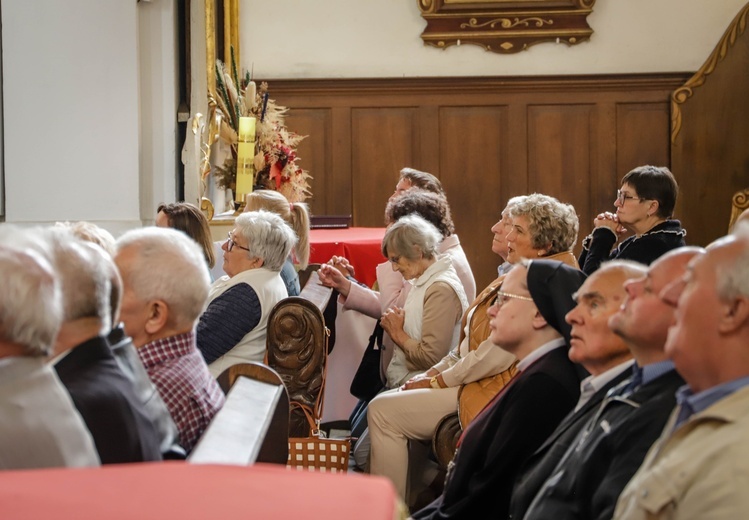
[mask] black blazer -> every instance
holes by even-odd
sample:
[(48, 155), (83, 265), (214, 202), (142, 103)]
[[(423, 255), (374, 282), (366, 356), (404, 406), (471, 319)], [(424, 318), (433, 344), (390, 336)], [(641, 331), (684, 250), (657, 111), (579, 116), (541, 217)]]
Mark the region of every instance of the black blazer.
[(575, 366), (567, 357), (568, 348), (562, 347), (549, 352), (519, 374), (506, 388), (474, 421), (466, 430), (448, 474), (442, 495), (433, 502), (412, 515), (414, 519), (479, 518), (501, 518), (507, 516), (512, 485), (522, 462), (535, 451), (575, 405), (579, 397), (579, 377)]
[(525, 520), (555, 518), (555, 520), (592, 519), (611, 520), (620, 493), (640, 466), (651, 446), (660, 435), (675, 405), (675, 392), (685, 381), (673, 370), (629, 393), (611, 392), (617, 394), (615, 398), (606, 397), (600, 410), (578, 435), (568, 453), (560, 462), (542, 487), (526, 513)]
[(557, 464), (574, 440), (578, 433), (593, 416), (609, 390), (617, 386), (631, 376), (633, 370), (629, 366), (591, 396), (581, 408), (568, 414), (554, 431), (544, 442), (525, 462), (516, 479), (512, 494), (509, 518), (518, 520), (522, 519), (536, 494), (555, 468)]
[(160, 445), (160, 436), (154, 424), (148, 417), (136, 394), (132, 383), (126, 377), (115, 360), (108, 344), (103, 337), (95, 337), (73, 348), (55, 364), (56, 371), (91, 433), (102, 464), (161, 460)]

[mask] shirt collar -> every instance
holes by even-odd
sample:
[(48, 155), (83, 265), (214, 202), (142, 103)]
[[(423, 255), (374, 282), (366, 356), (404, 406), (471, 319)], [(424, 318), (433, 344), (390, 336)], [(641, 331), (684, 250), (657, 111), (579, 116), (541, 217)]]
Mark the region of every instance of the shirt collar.
[(608, 384), (612, 380), (625, 371), (634, 366), (634, 361), (630, 359), (611, 368), (601, 374), (588, 376), (581, 381), (580, 386), (581, 390), (580, 397), (575, 409), (576, 410), (580, 409), (594, 394)]
[(694, 394), (687, 384), (678, 389), (676, 395), (677, 403), (685, 412), (681, 414), (679, 423), (683, 422), (692, 415), (703, 411), (720, 400), (729, 396), (739, 390), (749, 385), (749, 376), (748, 376), (721, 384), (703, 391), (696, 394)]
[(147, 344), (137, 350), (140, 357), (144, 365), (148, 368), (160, 363), (167, 359), (177, 358), (188, 354), (196, 349), (196, 340), (195, 331), (193, 330), (188, 332), (164, 338), (158, 339)]
[(518, 372), (522, 372), (534, 362), (555, 349), (565, 346), (566, 343), (564, 338), (558, 338), (542, 345), (529, 354), (517, 364), (517, 368)]
[(634, 365), (633, 372), (638, 370), (642, 372), (642, 385), (648, 384), (658, 378), (675, 369), (673, 361), (669, 360), (665, 360), (640, 367), (636, 364)]

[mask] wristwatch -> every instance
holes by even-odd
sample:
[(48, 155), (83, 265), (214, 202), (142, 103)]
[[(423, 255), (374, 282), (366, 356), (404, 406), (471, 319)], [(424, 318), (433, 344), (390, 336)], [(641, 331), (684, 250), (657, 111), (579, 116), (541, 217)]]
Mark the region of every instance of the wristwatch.
[(437, 376), (433, 376), (430, 380), (430, 386), (431, 388), (440, 389), (442, 388), (439, 383), (437, 379)]

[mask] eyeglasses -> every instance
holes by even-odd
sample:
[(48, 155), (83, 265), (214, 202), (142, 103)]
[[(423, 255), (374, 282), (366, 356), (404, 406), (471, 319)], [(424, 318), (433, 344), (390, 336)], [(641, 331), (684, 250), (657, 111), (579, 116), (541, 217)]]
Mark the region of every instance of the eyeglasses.
[(249, 252), (250, 251), (248, 248), (241, 246), (238, 244), (232, 239), (231, 232), (229, 232), (227, 238), (227, 249), (230, 253), (234, 247), (235, 246), (241, 249)]
[(529, 297), (498, 291), (494, 300), (492, 303), (492, 306), (496, 305), (496, 306), (500, 307), (506, 303), (511, 299), (516, 299), (524, 301), (528, 301), (533, 302), (534, 300), (530, 297)]
[(621, 205), (625, 204), (627, 200), (648, 200), (648, 199), (632, 196), (625, 193), (620, 190), (617, 190), (617, 195), (616, 199)]

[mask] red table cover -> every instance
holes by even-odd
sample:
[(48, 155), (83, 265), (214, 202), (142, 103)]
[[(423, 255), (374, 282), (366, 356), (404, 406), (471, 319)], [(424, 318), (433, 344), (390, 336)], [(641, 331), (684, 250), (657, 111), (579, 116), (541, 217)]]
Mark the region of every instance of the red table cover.
[(347, 258), (355, 269), (355, 278), (371, 287), (376, 280), (375, 267), (385, 260), (381, 252), (381, 244), (386, 228), (350, 227), (351, 228), (315, 229), (310, 230), (310, 263), (324, 263), (329, 261), (332, 256), (343, 256)]
[(385, 478), (366, 475), (304, 472), (276, 465), (258, 464), (251, 466), (206, 465), (170, 461), (166, 462), (116, 465), (82, 469), (44, 469), (17, 471), (0, 471), (0, 517), (4, 520), (41, 520), (45, 519), (76, 520), (162, 520), (174, 518), (184, 520), (216, 518), (289, 519), (334, 519), (391, 520), (402, 512), (392, 484)]

